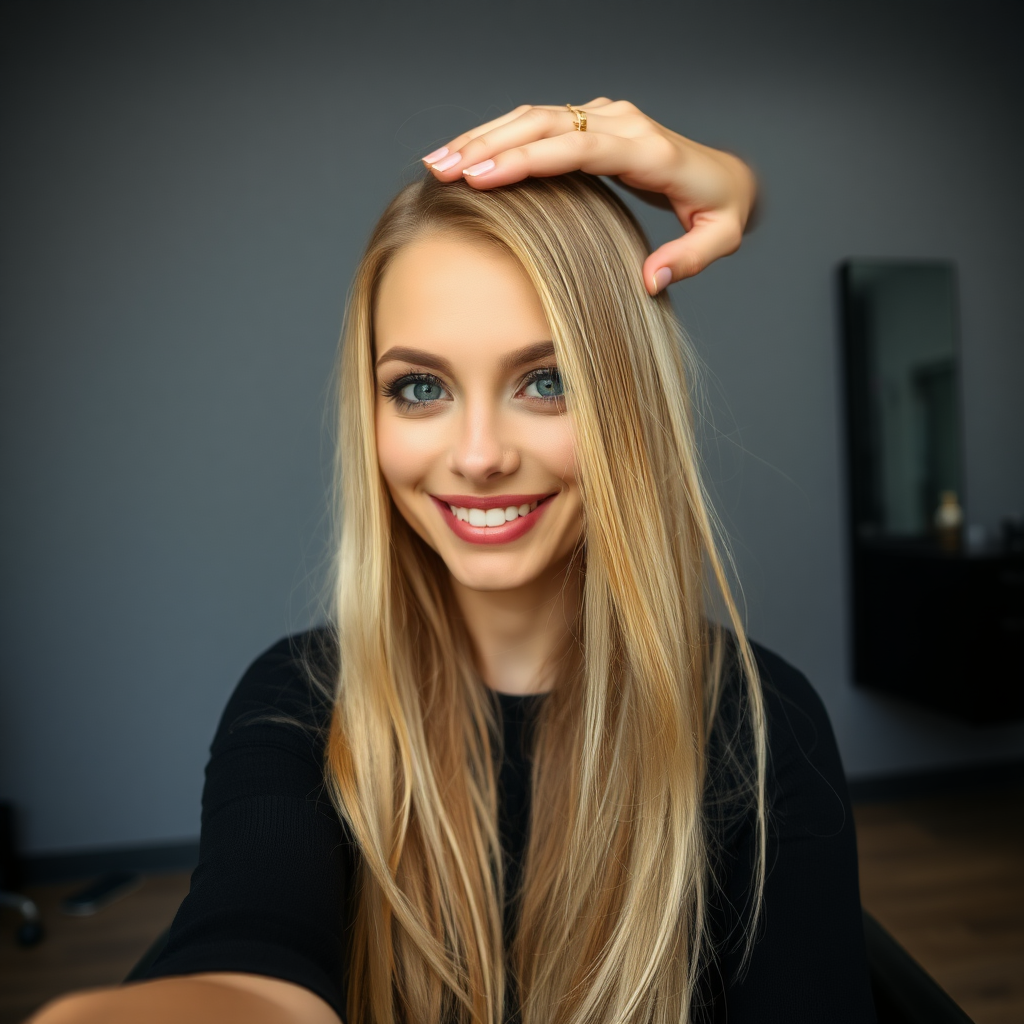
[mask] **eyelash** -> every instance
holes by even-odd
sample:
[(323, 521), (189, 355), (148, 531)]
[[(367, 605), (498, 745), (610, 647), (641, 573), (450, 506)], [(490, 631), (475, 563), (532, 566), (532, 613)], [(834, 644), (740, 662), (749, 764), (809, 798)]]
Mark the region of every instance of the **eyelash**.
[[(442, 381), (431, 373), (416, 372), (403, 375), (382, 385), (381, 390), (383, 396), (394, 402), (399, 409), (404, 412), (414, 407), (428, 407), (441, 399), (416, 402), (412, 402), (402, 397), (401, 392), (410, 384), (422, 382), (436, 385), (446, 391), (449, 391)], [(560, 379), (560, 374), (556, 366), (531, 370), (522, 380), (517, 392), (538, 380), (556, 377)], [(555, 396), (550, 398), (541, 398), (540, 401), (555, 403), (564, 396)]]

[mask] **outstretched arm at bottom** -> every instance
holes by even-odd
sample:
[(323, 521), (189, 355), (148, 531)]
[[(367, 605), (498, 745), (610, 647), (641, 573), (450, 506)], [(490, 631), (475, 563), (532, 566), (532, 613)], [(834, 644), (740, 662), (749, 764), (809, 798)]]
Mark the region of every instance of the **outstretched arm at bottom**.
[(270, 977), (239, 973), (208, 973), (147, 981), (111, 988), (95, 989), (71, 994), (49, 1002), (27, 1024), (137, 1024), (140, 1020), (152, 1024), (221, 1024), (225, 1021), (244, 1021), (248, 1024), (340, 1024), (340, 1019), (327, 1003), (302, 986)]

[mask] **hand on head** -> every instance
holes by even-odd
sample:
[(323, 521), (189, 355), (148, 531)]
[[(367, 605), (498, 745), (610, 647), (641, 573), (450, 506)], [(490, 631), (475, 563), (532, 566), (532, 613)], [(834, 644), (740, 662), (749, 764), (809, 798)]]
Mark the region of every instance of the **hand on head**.
[(610, 176), (648, 201), (671, 207), (687, 233), (652, 252), (643, 265), (643, 279), (652, 296), (672, 282), (693, 276), (717, 259), (737, 251), (754, 206), (756, 183), (752, 170), (738, 157), (694, 142), (654, 121), (629, 102), (599, 98), (582, 105), (585, 121), (566, 106), (524, 106), (462, 134), (423, 159), (436, 178), (449, 182), (463, 178), (474, 188), (485, 189), (530, 177), (546, 177), (575, 171)]

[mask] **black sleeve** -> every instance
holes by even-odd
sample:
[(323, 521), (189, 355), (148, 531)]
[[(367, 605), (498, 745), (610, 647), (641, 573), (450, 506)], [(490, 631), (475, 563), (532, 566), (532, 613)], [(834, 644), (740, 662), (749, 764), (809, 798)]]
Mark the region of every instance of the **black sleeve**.
[(343, 961), (347, 893), (354, 870), (353, 848), (323, 787), (322, 750), (328, 711), (309, 684), (306, 664), (311, 654), (327, 647), (322, 635), (310, 633), (282, 641), (259, 657), (245, 674), (228, 703), (212, 745), (203, 794), (200, 856), (189, 891), (173, 922), (167, 946), (147, 974), (153, 978), (213, 971), (236, 971), (270, 976), (300, 984), (326, 1000), (343, 1019), (345, 996)]
[(755, 854), (754, 832), (749, 813), (734, 830), (724, 850), (722, 888), (718, 898), (722, 1005), (715, 1006), (715, 1020), (736, 1024), (871, 1024), (876, 1020), (867, 967), (858, 882), (855, 830), (843, 769), (829, 720), (821, 700), (803, 675), (771, 652), (755, 647), (764, 693), (768, 725), (769, 759), (767, 782), (769, 812), (767, 874), (763, 905), (753, 950), (745, 971), (741, 971), (745, 917), (749, 913)]

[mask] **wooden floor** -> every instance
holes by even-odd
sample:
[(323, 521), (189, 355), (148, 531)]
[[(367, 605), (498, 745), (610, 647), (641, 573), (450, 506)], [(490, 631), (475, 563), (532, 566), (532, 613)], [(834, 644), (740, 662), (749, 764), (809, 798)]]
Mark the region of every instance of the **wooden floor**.
[[(1019, 1024), (1024, 1021), (1024, 787), (987, 796), (969, 795), (927, 800), (858, 805), (855, 809), (860, 854), (862, 902), (978, 1024)], [(48, 999), (77, 988), (118, 983), (154, 939), (167, 925), (188, 888), (187, 874), (150, 876), (141, 888), (91, 917), (77, 918), (61, 915), (58, 903), (79, 884), (38, 887), (29, 891), (40, 907), (48, 932), (45, 942), (31, 949), (19, 949), (12, 940), (18, 917), (10, 911), (0, 912), (0, 1024), (17, 1024)]]
[(898, 803), (863, 804), (856, 807), (862, 903), (978, 1024), (1021, 1024), (1024, 1020), (1024, 786), (986, 795), (973, 794)]
[(75, 989), (119, 983), (150, 944), (168, 925), (188, 889), (189, 873), (149, 876), (140, 888), (88, 918), (62, 915), (59, 904), (65, 896), (82, 886), (82, 882), (26, 888), (25, 892), (36, 901), (48, 933), (42, 943), (25, 950), (14, 943), (14, 932), (20, 918), (11, 911), (0, 912), (0, 1024), (17, 1024), (49, 999)]

